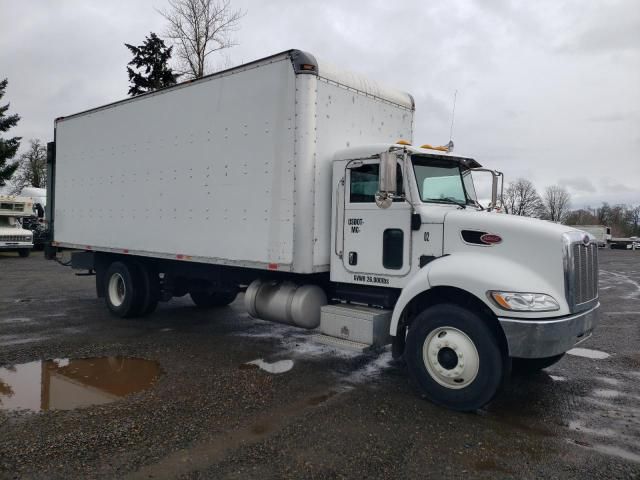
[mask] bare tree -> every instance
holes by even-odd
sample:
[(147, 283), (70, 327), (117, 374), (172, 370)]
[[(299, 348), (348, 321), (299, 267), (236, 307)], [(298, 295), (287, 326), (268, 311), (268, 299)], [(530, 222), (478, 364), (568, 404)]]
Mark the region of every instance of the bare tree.
[(46, 173), (47, 169), (47, 150), (46, 145), (43, 145), (39, 139), (31, 139), (29, 150), (21, 155), (18, 161), (18, 168), (11, 181), (13, 187), (12, 194), (19, 194), (23, 188), (28, 186), (40, 188), (46, 188), (47, 177)]
[(189, 78), (201, 78), (207, 73), (208, 65), (208, 58), (211, 54), (222, 51), (236, 45), (230, 34), (239, 29), (239, 21), (246, 14), (241, 10), (232, 10), (229, 0), (168, 0), (170, 8), (159, 12), (169, 23), (165, 36), (176, 46), (175, 55), (180, 63), (178, 72), (185, 75)]
[(546, 216), (547, 219), (554, 222), (559, 222), (563, 221), (570, 207), (570, 195), (564, 187), (556, 186), (548, 186), (545, 191), (543, 200)]
[(640, 205), (633, 207), (629, 211), (629, 222), (631, 229), (632, 234), (636, 236), (640, 234)]
[(538, 217), (542, 215), (544, 211), (544, 206), (542, 200), (538, 194), (532, 182), (524, 178), (520, 178), (510, 183), (504, 193), (504, 205), (506, 213), (516, 215), (523, 216)]

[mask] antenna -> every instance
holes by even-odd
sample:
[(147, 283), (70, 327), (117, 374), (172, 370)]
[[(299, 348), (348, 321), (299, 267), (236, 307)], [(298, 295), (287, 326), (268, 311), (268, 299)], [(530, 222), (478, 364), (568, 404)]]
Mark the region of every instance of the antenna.
[(452, 143), (453, 128), (454, 126), (455, 112), (457, 96), (457, 90), (456, 88), (454, 95), (453, 105), (451, 121), (450, 130), (450, 143)]

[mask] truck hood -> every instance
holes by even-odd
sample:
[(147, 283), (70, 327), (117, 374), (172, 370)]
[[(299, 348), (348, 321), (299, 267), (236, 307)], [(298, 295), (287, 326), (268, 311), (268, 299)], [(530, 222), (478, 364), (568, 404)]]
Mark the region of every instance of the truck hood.
[[(550, 294), (561, 304), (564, 313), (568, 307), (564, 297), (564, 249), (563, 234), (577, 229), (547, 221), (511, 215), (470, 210), (452, 209), (445, 214), (444, 223), (444, 255), (460, 254), (483, 257), (483, 263), (488, 270), (481, 273), (491, 285), (491, 289), (510, 291), (524, 291)], [(477, 240), (477, 233), (475, 242), (464, 239), (462, 234), (464, 230), (500, 235), (502, 242), (487, 246)], [(490, 265), (496, 265), (496, 270), (491, 269)]]
[(0, 226), (0, 236), (9, 235), (27, 235), (32, 236), (32, 231), (21, 228), (12, 227)]

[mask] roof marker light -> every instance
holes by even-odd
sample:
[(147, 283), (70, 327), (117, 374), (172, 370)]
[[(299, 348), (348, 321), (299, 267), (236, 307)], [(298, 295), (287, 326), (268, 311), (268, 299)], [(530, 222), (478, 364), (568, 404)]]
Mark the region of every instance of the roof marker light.
[(408, 141), (403, 139), (400, 139), (396, 141), (395, 144), (402, 145), (410, 146), (412, 144)]
[(421, 148), (447, 152), (449, 151), (449, 147), (447, 146), (433, 146), (429, 144), (425, 144), (420, 147)]

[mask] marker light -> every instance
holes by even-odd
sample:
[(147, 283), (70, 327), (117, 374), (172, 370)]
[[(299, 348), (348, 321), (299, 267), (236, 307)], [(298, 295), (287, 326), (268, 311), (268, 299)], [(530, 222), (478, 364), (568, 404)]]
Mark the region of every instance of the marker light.
[(446, 146), (433, 146), (429, 144), (425, 144), (420, 147), (420, 148), (448, 152), (449, 150), (450, 149)]
[(395, 142), (396, 144), (409, 146), (412, 144), (408, 141), (403, 139), (399, 139), (399, 140)]
[(507, 292), (489, 291), (488, 296), (501, 308), (505, 310), (516, 311), (555, 311), (561, 308), (555, 299), (549, 295), (536, 293)]

